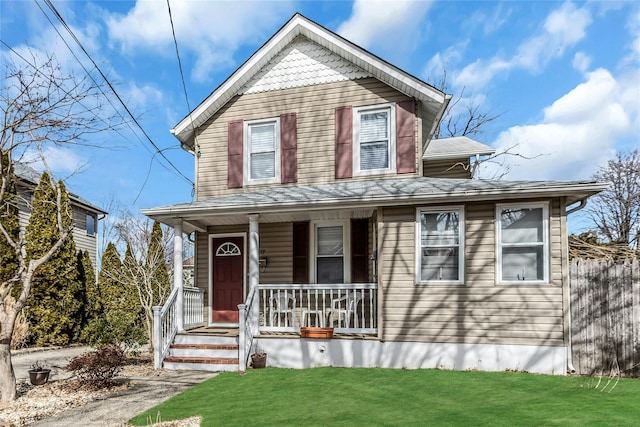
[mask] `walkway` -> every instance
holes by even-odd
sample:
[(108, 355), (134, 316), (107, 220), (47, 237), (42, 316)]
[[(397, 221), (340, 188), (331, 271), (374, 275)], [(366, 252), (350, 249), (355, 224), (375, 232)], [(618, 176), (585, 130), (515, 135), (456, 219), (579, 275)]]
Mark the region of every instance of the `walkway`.
[[(201, 382), (216, 375), (215, 373), (199, 371), (166, 371), (161, 376), (139, 377), (130, 377), (131, 387), (123, 391), (108, 395), (102, 399), (91, 402), (86, 405), (71, 409), (55, 416), (30, 425), (41, 427), (96, 426), (102, 427), (113, 426), (122, 426), (130, 419), (144, 411), (153, 407), (173, 396), (180, 393)], [(66, 365), (70, 359), (90, 349), (86, 347), (66, 348), (27, 353), (21, 352), (13, 353), (12, 358), (17, 380), (28, 378), (28, 368), (37, 361), (44, 362), (55, 371), (52, 380), (59, 380), (69, 376), (66, 372), (56, 368)]]

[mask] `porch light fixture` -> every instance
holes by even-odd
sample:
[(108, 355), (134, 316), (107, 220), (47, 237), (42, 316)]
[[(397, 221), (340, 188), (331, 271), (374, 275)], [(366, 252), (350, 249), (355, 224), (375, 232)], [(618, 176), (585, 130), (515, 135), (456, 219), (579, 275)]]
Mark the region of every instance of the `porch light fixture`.
[(261, 272), (264, 272), (266, 269), (268, 263), (268, 259), (265, 257), (259, 259), (259, 267)]

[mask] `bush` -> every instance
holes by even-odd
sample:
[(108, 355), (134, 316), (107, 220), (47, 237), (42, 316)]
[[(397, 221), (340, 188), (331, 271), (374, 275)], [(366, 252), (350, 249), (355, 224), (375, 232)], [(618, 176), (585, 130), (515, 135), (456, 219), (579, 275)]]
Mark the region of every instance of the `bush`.
[(112, 311), (102, 316), (92, 319), (88, 324), (83, 332), (83, 341), (92, 346), (97, 347), (113, 344), (118, 346), (128, 352), (139, 349), (142, 345), (147, 344), (148, 340), (146, 333), (140, 322), (134, 323), (123, 313)]
[(66, 367), (66, 369), (75, 373), (78, 377), (82, 385), (90, 388), (97, 389), (108, 387), (114, 384), (113, 378), (119, 373), (127, 359), (126, 355), (122, 349), (115, 345), (109, 345), (98, 348), (98, 349), (73, 358)]

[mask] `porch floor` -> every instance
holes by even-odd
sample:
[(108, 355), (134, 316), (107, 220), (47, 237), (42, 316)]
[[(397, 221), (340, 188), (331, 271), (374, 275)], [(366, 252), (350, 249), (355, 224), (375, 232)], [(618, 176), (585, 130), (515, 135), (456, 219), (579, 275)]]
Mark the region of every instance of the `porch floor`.
[[(186, 334), (214, 336), (235, 337), (239, 337), (239, 329), (230, 327), (218, 327), (204, 326), (185, 331)], [(296, 332), (262, 332), (255, 338), (271, 338), (275, 337), (280, 338), (300, 338), (300, 334)], [(354, 333), (350, 334), (340, 333), (334, 333), (333, 338), (344, 339), (366, 339), (377, 340), (379, 337), (366, 334), (360, 334)]]
[(239, 336), (239, 329), (231, 327), (212, 327), (205, 326), (201, 327), (195, 328), (184, 331), (188, 334), (194, 334), (203, 335), (216, 336), (235, 337)]

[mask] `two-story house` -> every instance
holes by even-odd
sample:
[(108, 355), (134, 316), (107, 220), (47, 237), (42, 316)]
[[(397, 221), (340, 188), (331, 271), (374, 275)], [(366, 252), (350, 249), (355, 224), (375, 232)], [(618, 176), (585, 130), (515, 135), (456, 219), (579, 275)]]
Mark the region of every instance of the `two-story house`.
[[(68, 193), (71, 204), (73, 217), (72, 222), (72, 234), (78, 251), (87, 251), (94, 267), (97, 271), (98, 251), (98, 229), (99, 219), (108, 213), (80, 196), (70, 191)], [(24, 163), (19, 162), (14, 164), (14, 172), (17, 178), (18, 204), (21, 227), (26, 227), (29, 218), (31, 214), (31, 202), (33, 193), (41, 178), (41, 173)]]
[[(179, 368), (244, 369), (250, 353), (257, 348), (268, 353), (268, 365), (284, 367), (338, 366), (519, 370), (565, 374), (569, 355), (567, 208), (605, 188), (593, 182), (509, 181), (471, 179), (471, 157), (494, 153), (492, 148), (465, 137), (431, 140), (451, 97), (306, 18), (297, 14), (171, 131), (194, 157), (196, 189), (194, 202), (144, 210), (143, 214), (175, 228), (176, 234), (195, 233), (195, 289), (184, 289), (176, 273), (174, 294), (156, 318), (156, 364)], [(299, 336), (306, 327), (333, 328), (333, 338), (313, 339)], [(175, 269), (181, 265), (181, 237), (177, 238)], [(213, 340), (226, 333), (228, 342)], [(215, 353), (223, 348), (232, 349), (227, 354)], [(184, 333), (190, 326), (205, 326)]]

